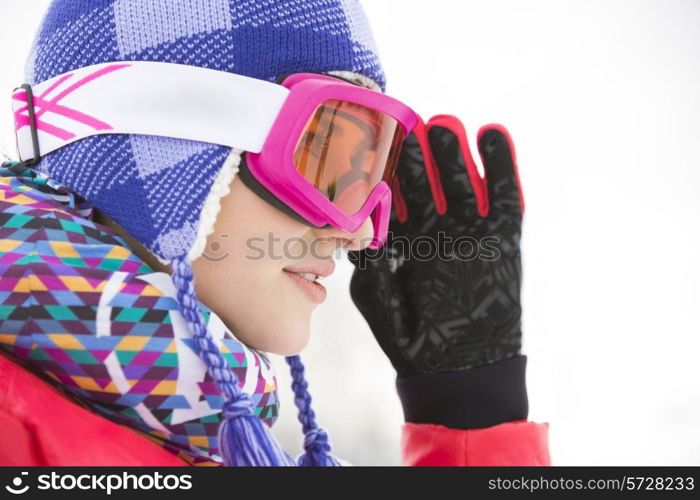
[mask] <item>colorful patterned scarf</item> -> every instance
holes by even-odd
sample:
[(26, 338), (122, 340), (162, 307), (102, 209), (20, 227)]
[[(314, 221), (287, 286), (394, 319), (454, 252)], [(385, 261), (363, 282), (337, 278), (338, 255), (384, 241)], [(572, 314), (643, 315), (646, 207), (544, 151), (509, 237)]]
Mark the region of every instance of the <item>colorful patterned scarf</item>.
[[(0, 348), (27, 362), (79, 404), (117, 423), (127, 425), (193, 465), (221, 465), (222, 460), (217, 449), (217, 433), (224, 400), (195, 349), (191, 335), (178, 309), (175, 287), (169, 274), (151, 270), (114, 231), (92, 221), (93, 207), (80, 196), (40, 172), (17, 163), (5, 163), (0, 166)], [(202, 318), (246, 392), (251, 395), (257, 414), (269, 427), (275, 423), (279, 408), (274, 370), (266, 354), (241, 344), (213, 311), (200, 302)]]

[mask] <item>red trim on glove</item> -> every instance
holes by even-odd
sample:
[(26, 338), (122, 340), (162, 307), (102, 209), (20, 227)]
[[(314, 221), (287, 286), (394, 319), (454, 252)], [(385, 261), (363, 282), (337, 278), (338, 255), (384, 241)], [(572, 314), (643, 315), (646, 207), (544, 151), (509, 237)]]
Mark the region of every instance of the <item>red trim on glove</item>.
[(481, 176), (475, 163), (468, 142), (464, 126), (458, 118), (452, 115), (435, 115), (428, 121), (427, 126), (428, 131), (433, 127), (440, 127), (445, 128), (453, 132), (458, 139), (470, 182), (474, 191), (477, 204), (478, 213), (483, 217), (488, 216), (488, 196), (485, 181)]
[[(427, 134), (427, 129), (421, 117), (418, 117), (418, 122), (412, 132), (414, 133), (422, 153), (424, 164), (437, 214), (443, 215), (447, 209), (447, 205), (436, 164), (431, 149)], [(398, 219), (400, 223), (404, 223), (408, 217), (408, 212), (404, 197), (401, 191), (398, 175), (394, 177), (394, 183), (392, 187), (392, 196)]]
[(417, 139), (423, 154), (425, 167), (437, 213), (441, 215), (445, 214), (447, 209), (447, 204), (441, 182), (440, 177), (430, 144), (428, 137), (428, 129), (420, 118), (419, 122), (414, 130)]

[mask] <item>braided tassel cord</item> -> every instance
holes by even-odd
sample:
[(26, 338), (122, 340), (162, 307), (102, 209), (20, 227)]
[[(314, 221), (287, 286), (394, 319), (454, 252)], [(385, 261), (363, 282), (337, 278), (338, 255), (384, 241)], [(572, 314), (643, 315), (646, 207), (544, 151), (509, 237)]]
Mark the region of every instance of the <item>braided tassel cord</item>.
[(316, 425), (315, 414), (311, 406), (311, 397), (308, 391), (308, 384), (304, 377), (304, 367), (298, 355), (285, 357), (290, 366), (292, 377), (292, 386), (295, 397), (295, 404), (299, 411), (298, 418), (302, 426), (304, 437), (304, 447), (305, 453), (298, 457), (298, 466), (343, 466), (340, 462), (329, 453), (331, 449), (326, 431)]
[(173, 278), (181, 311), (193, 334), (193, 340), (198, 349), (198, 354), (206, 364), (208, 372), (212, 376), (225, 399), (223, 407), (223, 418), (218, 431), (219, 450), (226, 466), (296, 466), (294, 460), (281, 447), (266, 425), (254, 413), (252, 401), (249, 396), (240, 389), (238, 379), (217, 347), (203, 322), (196, 297), (191, 267), (185, 255), (172, 259)]

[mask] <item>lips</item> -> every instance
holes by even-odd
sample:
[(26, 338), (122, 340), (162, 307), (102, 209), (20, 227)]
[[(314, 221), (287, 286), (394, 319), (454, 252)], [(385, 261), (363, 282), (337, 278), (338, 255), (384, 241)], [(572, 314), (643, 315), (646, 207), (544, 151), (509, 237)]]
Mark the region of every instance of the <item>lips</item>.
[(333, 273), (335, 266), (335, 262), (331, 260), (326, 261), (318, 261), (308, 264), (303, 264), (285, 267), (283, 270), (312, 301), (318, 303), (322, 303), (325, 299), (327, 295), (327, 291), (316, 279), (327, 277)]
[(328, 260), (324, 261), (316, 261), (312, 263), (289, 266), (283, 268), (284, 271), (301, 274), (306, 273), (322, 278), (330, 276), (334, 272), (335, 266), (335, 262), (332, 260)]

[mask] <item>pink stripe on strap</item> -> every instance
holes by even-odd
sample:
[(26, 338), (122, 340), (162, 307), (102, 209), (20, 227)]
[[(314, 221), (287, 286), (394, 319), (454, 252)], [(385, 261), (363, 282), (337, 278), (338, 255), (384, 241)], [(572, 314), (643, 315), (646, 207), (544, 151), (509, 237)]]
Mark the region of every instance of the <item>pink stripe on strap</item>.
[[(63, 140), (67, 140), (77, 137), (75, 133), (48, 123), (41, 119), (47, 112), (59, 115), (101, 131), (114, 129), (111, 125), (85, 113), (59, 104), (62, 99), (78, 90), (88, 83), (103, 76), (130, 66), (132, 64), (114, 64), (102, 68), (86, 76), (62, 91), (57, 95), (49, 100), (45, 99), (48, 94), (72, 77), (74, 73), (66, 74), (54, 82), (40, 95), (34, 97), (33, 101), (36, 111), (35, 118), (37, 129), (57, 137)], [(30, 107), (26, 105), (16, 110), (14, 114), (15, 118), (16, 132), (25, 126), (30, 126), (29, 116), (24, 114)], [(14, 100), (27, 102), (27, 94), (24, 90), (12, 95)]]
[(74, 120), (85, 124), (97, 130), (110, 130), (114, 128), (106, 123), (86, 114), (68, 107), (57, 104), (49, 104), (41, 98), (35, 98), (34, 101), (36, 106), (46, 106), (51, 108), (51, 112), (55, 114), (61, 115)]
[[(47, 103), (52, 104), (56, 104), (62, 100), (65, 97), (71, 94), (91, 81), (118, 70), (131, 66), (130, 64), (118, 64), (103, 68), (83, 78), (58, 94)], [(48, 111), (54, 111), (50, 106), (37, 113), (37, 117), (39, 117)]]

